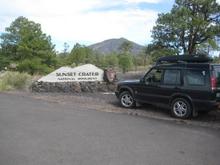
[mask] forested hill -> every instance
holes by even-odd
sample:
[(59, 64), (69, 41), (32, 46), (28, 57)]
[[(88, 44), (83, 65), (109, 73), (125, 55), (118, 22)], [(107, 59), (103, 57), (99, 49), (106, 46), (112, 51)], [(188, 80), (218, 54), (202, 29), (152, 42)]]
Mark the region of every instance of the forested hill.
[[(120, 51), (119, 48), (123, 43), (128, 41), (127, 39), (123, 38), (119, 38), (121, 39), (112, 39), (106, 40), (102, 42), (94, 44), (89, 46), (89, 48), (93, 49), (93, 50), (103, 54), (108, 54), (114, 52), (118, 53)], [(131, 53), (136, 55), (140, 53), (143, 49), (144, 47), (138, 44), (131, 41), (128, 42), (131, 42), (132, 44), (132, 46)]]

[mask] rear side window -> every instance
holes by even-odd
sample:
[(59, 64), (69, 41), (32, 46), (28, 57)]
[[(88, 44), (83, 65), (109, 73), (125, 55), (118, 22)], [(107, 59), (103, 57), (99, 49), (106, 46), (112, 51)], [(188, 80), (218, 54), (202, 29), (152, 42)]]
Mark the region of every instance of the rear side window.
[(220, 84), (220, 67), (214, 67), (214, 73), (217, 80), (217, 85), (219, 88)]
[(180, 77), (181, 73), (180, 70), (165, 70), (164, 75), (164, 84), (169, 85), (180, 85), (181, 83)]
[(205, 85), (206, 79), (206, 73), (207, 75), (206, 71), (198, 70), (187, 70), (185, 73), (185, 80), (188, 85), (193, 86), (205, 86), (206, 84)]

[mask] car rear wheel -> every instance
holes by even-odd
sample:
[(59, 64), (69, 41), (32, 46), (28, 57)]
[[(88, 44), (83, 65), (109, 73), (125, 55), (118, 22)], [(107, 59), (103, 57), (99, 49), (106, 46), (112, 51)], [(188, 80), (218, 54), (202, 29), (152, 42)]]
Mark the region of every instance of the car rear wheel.
[(180, 98), (176, 98), (178, 99), (173, 100), (171, 107), (171, 115), (174, 117), (182, 119), (185, 119), (190, 117), (192, 113), (192, 109), (190, 104), (186, 99)]
[(135, 101), (131, 93), (127, 91), (125, 91), (121, 93), (120, 96), (119, 95), (121, 105), (126, 108), (130, 108), (134, 107), (135, 103)]

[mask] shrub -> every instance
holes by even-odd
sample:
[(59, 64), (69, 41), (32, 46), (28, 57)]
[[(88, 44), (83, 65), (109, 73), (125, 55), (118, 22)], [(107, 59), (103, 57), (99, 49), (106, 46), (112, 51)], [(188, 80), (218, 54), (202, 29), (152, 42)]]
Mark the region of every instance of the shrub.
[(26, 72), (32, 75), (35, 74), (46, 74), (52, 72), (53, 70), (52, 68), (48, 67), (49, 66), (45, 64), (41, 61), (42, 60), (38, 58), (35, 58), (31, 59), (26, 59), (19, 63), (17, 68), (19, 72)]
[(17, 89), (24, 89), (28, 87), (30, 85), (31, 81), (31, 76), (29, 74), (25, 73), (13, 72), (8, 71), (0, 75), (0, 91), (3, 91)]

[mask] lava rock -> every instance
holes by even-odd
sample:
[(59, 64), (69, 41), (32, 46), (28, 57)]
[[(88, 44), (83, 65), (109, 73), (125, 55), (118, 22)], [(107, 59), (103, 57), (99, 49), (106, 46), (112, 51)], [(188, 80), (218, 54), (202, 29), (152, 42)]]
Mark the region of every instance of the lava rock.
[(31, 91), (34, 92), (53, 92), (72, 93), (76, 93), (87, 92), (91, 93), (96, 92), (114, 92), (116, 87), (116, 85), (115, 83), (99, 82), (58, 82), (54, 83), (48, 82), (41, 82), (35, 81), (31, 86)]

